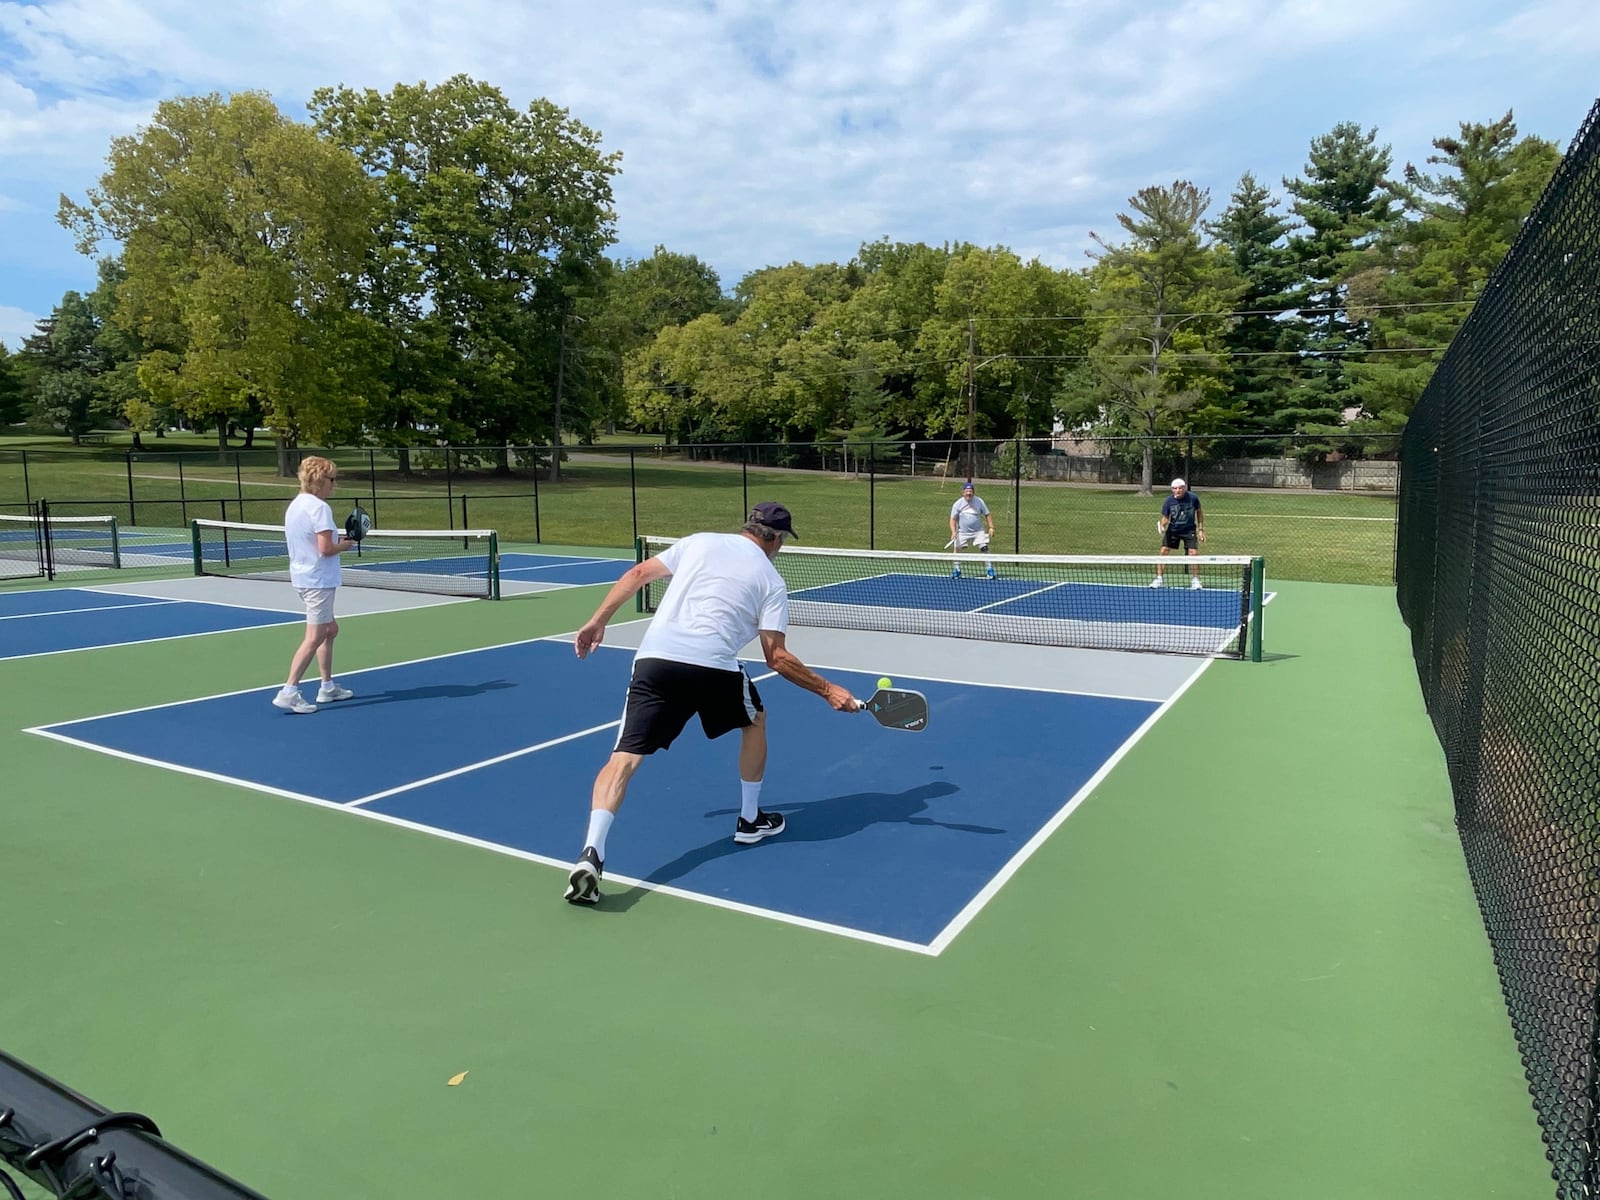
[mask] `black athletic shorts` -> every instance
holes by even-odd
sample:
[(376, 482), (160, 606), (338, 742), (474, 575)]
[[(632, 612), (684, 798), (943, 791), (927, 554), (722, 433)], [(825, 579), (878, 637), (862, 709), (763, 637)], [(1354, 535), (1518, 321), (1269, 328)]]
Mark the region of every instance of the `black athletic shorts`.
[(1164, 537), (1164, 546), (1168, 549), (1177, 549), (1183, 547), (1190, 551), (1196, 551), (1198, 547), (1197, 531), (1175, 532), (1169, 528)]
[(692, 716), (698, 715), (707, 738), (713, 739), (753, 724), (756, 714), (765, 711), (756, 688), (742, 669), (730, 671), (654, 658), (636, 659), (628, 688), (624, 716), (614, 751), (646, 755), (670, 746)]

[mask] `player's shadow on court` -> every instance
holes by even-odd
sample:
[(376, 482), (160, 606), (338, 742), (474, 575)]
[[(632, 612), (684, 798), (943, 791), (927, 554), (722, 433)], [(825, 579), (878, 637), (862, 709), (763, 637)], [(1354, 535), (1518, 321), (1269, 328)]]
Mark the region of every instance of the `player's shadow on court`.
[[(848, 837), (880, 824), (899, 824), (940, 827), (959, 834), (998, 835), (1007, 830), (981, 825), (939, 820), (926, 815), (929, 801), (959, 792), (957, 785), (941, 782), (927, 784), (899, 793), (855, 793), (793, 804), (774, 805), (772, 811), (783, 812), (788, 825), (776, 839), (785, 843), (830, 841)], [(759, 848), (733, 842), (731, 832), (683, 854), (643, 876), (647, 883), (669, 884), (709, 862), (734, 853), (760, 853)], [(605, 908), (626, 908), (647, 893), (638, 888), (606, 898)], [(708, 810), (706, 817), (731, 821), (738, 815), (738, 808)]]
[(414, 688), (394, 689), (367, 694), (359, 692), (350, 700), (326, 706), (331, 709), (352, 709), (379, 704), (441, 699), (463, 699), (487, 693), (517, 687), (516, 683), (502, 679), (472, 684), (438, 684)]

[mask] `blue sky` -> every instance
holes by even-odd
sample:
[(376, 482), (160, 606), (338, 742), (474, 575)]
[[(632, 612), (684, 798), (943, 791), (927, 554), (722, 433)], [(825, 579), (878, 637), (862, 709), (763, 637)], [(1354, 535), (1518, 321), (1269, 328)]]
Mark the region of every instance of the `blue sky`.
[(765, 264), (847, 261), (864, 241), (977, 242), (1070, 269), (1084, 265), (1091, 230), (1117, 236), (1116, 215), (1138, 188), (1184, 178), (1211, 190), (1214, 215), (1247, 169), (1281, 195), (1280, 179), (1302, 173), (1310, 141), (1344, 119), (1376, 129), (1399, 163), (1424, 161), (1433, 138), (1513, 110), (1521, 132), (1568, 144), (1596, 99), (1600, 9), (1592, 0), (1510, 4), (1463, 0), (1143, 0), (870, 1), (604, 0), (584, 6), (523, 0), (38, 0), (0, 0), (0, 338), (13, 348), (68, 289), (91, 289), (95, 270), (54, 219), (60, 194), (80, 200), (99, 177), (111, 138), (136, 131), (164, 97), (253, 88), (270, 92), (284, 112), (302, 120), (309, 92), (326, 83), (385, 89), (465, 73), (499, 86), (516, 105), (542, 96), (566, 108), (623, 156), (616, 192), (619, 257), (647, 256), (657, 243), (708, 262), (728, 287)]

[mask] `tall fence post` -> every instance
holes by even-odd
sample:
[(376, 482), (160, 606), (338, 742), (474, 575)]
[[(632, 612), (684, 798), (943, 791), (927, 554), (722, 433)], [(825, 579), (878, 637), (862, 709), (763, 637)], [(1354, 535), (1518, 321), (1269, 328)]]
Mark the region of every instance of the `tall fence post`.
[(128, 451), (125, 457), (125, 467), (129, 509), (130, 524), (137, 525), (137, 521), (132, 466), (134, 458), (133, 451)]
[(236, 482), (236, 488), (239, 506), (239, 519), (242, 523), (245, 519), (245, 498), (242, 483), (242, 451), (234, 451)]
[(22, 461), (22, 470), (24, 486), (25, 503), (31, 503), (31, 493), (28, 460), (28, 453), (25, 449), (21, 451)]
[(183, 462), (180, 457), (176, 462), (178, 473), (178, 478), (180, 497), (180, 504), (181, 524), (186, 525), (190, 522), (187, 513), (187, 500), (186, 487), (183, 468)]
[(868, 445), (869, 488), (869, 549), (875, 549), (875, 442), (869, 440)]
[(450, 528), (454, 528), (453, 468), (455, 451), (447, 446), (445, 450), (446, 470), (447, 518), (450, 523)]
[(741, 525), (751, 510), (751, 505), (748, 492), (748, 468), (750, 444), (744, 441), (741, 445), (741, 480), (743, 507), (740, 517)]
[(540, 473), (537, 458), (537, 448), (531, 448), (533, 460), (533, 469), (532, 474), (533, 484), (535, 531), (535, 544), (542, 543), (541, 516), (539, 490), (539, 477)]
[(631, 445), (629, 451), (630, 483), (630, 497), (632, 517), (632, 530), (634, 543), (637, 544), (639, 536), (637, 489), (635, 451)]

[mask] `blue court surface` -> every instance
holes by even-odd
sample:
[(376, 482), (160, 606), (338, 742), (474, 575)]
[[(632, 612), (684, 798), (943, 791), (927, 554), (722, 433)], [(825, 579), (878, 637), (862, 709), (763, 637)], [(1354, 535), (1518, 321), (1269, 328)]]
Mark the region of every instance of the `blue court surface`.
[(152, 596), (142, 596), (77, 589), (41, 589), (0, 594), (0, 660), (30, 656), (305, 621), (303, 614)]
[(1174, 586), (1152, 589), (1142, 581), (1136, 585), (1031, 579), (1002, 575), (997, 579), (986, 579), (969, 565), (967, 574), (956, 581), (944, 574), (889, 573), (793, 590), (792, 600), (826, 604), (889, 607), (1077, 621), (1117, 621), (1137, 624), (1209, 628), (1223, 631), (1240, 626), (1241, 598), (1238, 589), (1207, 588), (1191, 591), (1181, 568), (1173, 569)]
[[(915, 734), (882, 729), (867, 715), (836, 712), (755, 664), (749, 666), (769, 710), (771, 749), (762, 807), (785, 813), (790, 826), (782, 835), (752, 847), (731, 840), (738, 805), (737, 734), (708, 743), (693, 722), (672, 748), (642, 766), (609, 839), (602, 907), (671, 901), (661, 891), (899, 947), (937, 953), (1159, 709), (1162, 702), (895, 676), (895, 684), (925, 690), (932, 706), (929, 731)], [(333, 805), (543, 862), (567, 866), (581, 849), (593, 779), (614, 744), (632, 652), (607, 646), (580, 662), (567, 641), (539, 640), (341, 675), (357, 698), (297, 718), (271, 708), (272, 687), (42, 727), (31, 732), (114, 755), (320, 804)], [(536, 899), (558, 905), (565, 874), (538, 871), (528, 877)], [(864, 697), (874, 689), (875, 674), (830, 669), (828, 675)]]

